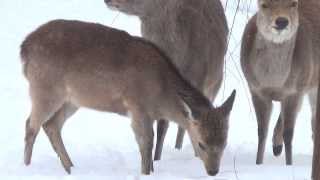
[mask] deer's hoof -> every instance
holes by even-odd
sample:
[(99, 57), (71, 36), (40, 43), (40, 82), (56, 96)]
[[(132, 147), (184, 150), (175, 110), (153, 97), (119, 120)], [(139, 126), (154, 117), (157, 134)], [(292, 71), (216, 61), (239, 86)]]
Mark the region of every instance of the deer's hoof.
[(30, 151), (32, 151), (30, 147), (27, 145), (26, 144), (24, 155), (24, 164), (27, 166), (31, 164), (31, 160), (32, 152)]
[(286, 165), (288, 166), (292, 166), (293, 164), (292, 159), (288, 160), (286, 160)]
[(182, 149), (182, 144), (177, 143), (175, 146), (175, 149), (180, 150)]
[(256, 165), (262, 165), (263, 163), (263, 161), (259, 159), (256, 160)]
[(70, 175), (71, 173), (71, 167), (73, 166), (64, 166), (65, 171)]
[(283, 146), (284, 145), (276, 145), (278, 146), (273, 146), (273, 152), (274, 156), (280, 156), (282, 152)]

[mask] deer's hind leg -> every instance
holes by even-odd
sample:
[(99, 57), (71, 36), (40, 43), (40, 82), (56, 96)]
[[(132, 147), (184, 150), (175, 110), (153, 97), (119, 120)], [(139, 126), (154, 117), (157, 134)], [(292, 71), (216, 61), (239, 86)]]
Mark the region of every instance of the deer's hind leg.
[(25, 136), (24, 162), (28, 166), (31, 162), (33, 147), (36, 138), (42, 125), (53, 116), (58, 109), (60, 109), (63, 103), (63, 99), (60, 95), (60, 94), (49, 88), (47, 89), (43, 89), (38, 87), (34, 87), (30, 86), (30, 94), (32, 102), (32, 108), (31, 113), (29, 117), (26, 122), (25, 131), (26, 129)]
[(161, 158), (162, 151), (165, 137), (167, 132), (167, 130), (169, 126), (169, 122), (166, 120), (161, 119), (157, 121), (157, 132), (156, 147), (154, 156), (154, 160), (160, 160)]
[(273, 140), (272, 138), (273, 146), (273, 153), (276, 157), (277, 156), (281, 155), (283, 148), (283, 129), (284, 124), (281, 113), (280, 114), (278, 118), (277, 123), (274, 129)]
[(65, 103), (54, 115), (53, 117), (48, 120), (44, 125), (43, 123), (43, 128), (48, 137), (53, 148), (57, 154), (65, 170), (70, 174), (71, 172), (71, 168), (73, 164), (65, 148), (61, 135), (61, 131), (66, 120), (72, 116), (78, 109), (79, 108), (69, 103)]
[(181, 128), (183, 127), (178, 126), (178, 130), (176, 140), (175, 148), (180, 150), (181, 148), (182, 150), (183, 141), (185, 133), (185, 129)]

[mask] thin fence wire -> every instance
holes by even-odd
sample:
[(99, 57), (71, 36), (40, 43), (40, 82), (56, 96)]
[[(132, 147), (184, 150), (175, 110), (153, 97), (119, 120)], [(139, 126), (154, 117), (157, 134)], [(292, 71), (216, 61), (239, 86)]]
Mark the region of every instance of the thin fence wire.
[[(225, 94), (227, 77), (230, 73), (233, 79), (239, 80), (242, 89), (244, 90), (247, 102), (249, 106), (249, 114), (251, 119), (254, 120), (253, 108), (251, 103), (250, 96), (246, 81), (242, 73), (240, 66), (240, 60), (239, 51), (241, 44), (241, 39), (239, 39), (239, 34), (235, 34), (235, 27), (238, 19), (236, 18), (240, 15), (244, 15), (248, 21), (251, 16), (250, 12), (251, 12), (252, 7), (252, 0), (239, 0), (231, 2), (228, 1), (230, 0), (226, 0), (225, 3), (225, 7), (224, 7), (226, 14), (229, 14), (228, 10), (234, 10), (231, 21), (229, 20), (231, 23), (229, 35), (227, 44), (228, 48), (227, 54), (225, 58), (224, 80), (223, 84), (222, 93), (222, 97), (224, 100), (225, 96)], [(247, 22), (243, 22), (245, 23), (240, 25), (244, 28)], [(234, 68), (228, 68), (225, 66), (231, 66)], [(232, 69), (234, 71), (235, 69), (235, 72), (231, 73)], [(231, 7), (235, 7), (236, 8), (231, 8)], [(230, 8), (227, 7), (229, 6)], [(232, 41), (233, 43), (230, 42)], [(232, 44), (233, 46), (230, 45)], [(237, 78), (234, 77), (236, 76)]]
[[(229, 34), (227, 42), (227, 46), (229, 50), (230, 40), (231, 39), (233, 32), (234, 26), (237, 14), (238, 14), (240, 4), (240, 0), (237, 0), (237, 7), (235, 12), (234, 15), (232, 22), (232, 23)], [(223, 86), (222, 96), (223, 100), (225, 98), (226, 82), (227, 72), (226, 67), (227, 69), (227, 62), (226, 57), (225, 55), (224, 66), (224, 75), (223, 75), (224, 77)], [(225, 11), (227, 10), (228, 2), (228, 0), (227, 0), (225, 6)]]
[(234, 156), (233, 163), (233, 169), (236, 180), (240, 180), (237, 167), (237, 158), (236, 160), (237, 156), (237, 151), (236, 151)]
[[(233, 8), (228, 8), (228, 6), (232, 6), (236, 4), (236, 8), (235, 8), (233, 17), (232, 22), (230, 27), (230, 31), (227, 44), (228, 46), (228, 50), (227, 54), (225, 58), (224, 84), (223, 87), (223, 99), (224, 97), (227, 75), (229, 74), (241, 84), (241, 88), (243, 88), (249, 107), (251, 118), (254, 119), (253, 110), (250, 99), (251, 99), (250, 96), (247, 85), (246, 86), (246, 81), (240, 69), (240, 60), (239, 51), (241, 44), (241, 39), (238, 39), (239, 34), (234, 34), (235, 25), (236, 23), (237, 17), (240, 13), (245, 16), (248, 21), (251, 15), (250, 13), (252, 6), (252, 0), (248, 1), (249, 0), (241, 1), (242, 0), (233, 1), (234, 4), (229, 4), (229, 0), (225, 0), (225, 13), (228, 9), (232, 9)], [(233, 165), (233, 172), (235, 176), (236, 180), (240, 180), (238, 167), (237, 166), (237, 153), (238, 149), (234, 152)], [(232, 48), (231, 45), (231, 40), (234, 42)], [(243, 8), (239, 9), (241, 4)], [(243, 24), (243, 27), (245, 27), (245, 24)], [(227, 65), (233, 67), (227, 67)], [(228, 59), (228, 64), (227, 62)], [(233, 71), (235, 70), (236, 72)]]
[(116, 21), (120, 14), (120, 12), (117, 12), (117, 13), (112, 20), (112, 23), (111, 21), (110, 26), (114, 25), (115, 21)]

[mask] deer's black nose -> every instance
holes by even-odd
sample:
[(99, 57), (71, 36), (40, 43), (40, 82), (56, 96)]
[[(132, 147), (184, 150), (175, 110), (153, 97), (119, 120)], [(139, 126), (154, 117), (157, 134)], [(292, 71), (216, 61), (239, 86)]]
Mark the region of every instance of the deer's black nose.
[(278, 30), (282, 30), (285, 29), (288, 25), (289, 24), (289, 20), (288, 19), (283, 17), (278, 17), (280, 18), (277, 18), (275, 22), (276, 26), (277, 31)]
[(111, 2), (111, 0), (104, 0), (105, 3), (107, 3)]
[(209, 170), (207, 171), (208, 175), (212, 176), (216, 176), (214, 175), (218, 174), (219, 170)]

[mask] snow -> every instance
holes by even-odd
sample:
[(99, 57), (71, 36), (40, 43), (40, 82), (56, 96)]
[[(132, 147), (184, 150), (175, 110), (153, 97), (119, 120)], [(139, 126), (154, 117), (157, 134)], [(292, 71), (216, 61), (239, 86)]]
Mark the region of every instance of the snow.
[[(247, 86), (239, 64), (239, 50), (242, 31), (248, 18), (255, 12), (255, 0), (252, 0), (252, 6), (248, 6), (248, 1), (241, 2), (240, 11), (236, 17), (230, 38), (230, 45), (227, 57), (226, 80), (215, 103), (220, 104), (226, 99), (233, 89), (237, 89), (237, 97), (230, 121), (229, 141), (221, 165), (220, 173), (215, 177), (208, 177), (200, 160), (194, 157), (193, 151), (187, 136), (182, 150), (178, 151), (173, 148), (176, 134), (176, 125), (171, 125), (165, 143), (162, 161), (155, 162), (155, 172), (149, 176), (140, 175), (140, 157), (128, 118), (108, 113), (101, 113), (86, 109), (80, 111), (68, 121), (63, 131), (63, 138), (67, 149), (75, 166), (70, 176), (65, 173), (45, 134), (41, 131), (35, 144), (32, 164), (26, 168), (23, 163), (24, 128), (26, 119), (30, 111), (30, 100), (28, 94), (28, 85), (22, 74), (19, 56), (19, 46), (26, 35), (40, 25), (52, 19), (73, 19), (96, 22), (126, 30), (133, 35), (140, 35), (139, 19), (107, 9), (102, 0), (97, 1), (87, 0), (48, 0), (44, 1), (34, 0), (0, 0), (0, 13), (1, 29), (0, 38), (1, 42), (0, 63), (0, 96), (1, 122), (0, 131), (0, 179), (62, 179), (66, 180), (99, 179), (115, 179), (136, 180), (140, 179), (153, 180), (195, 180), (207, 180), (211, 179), (222, 180), (232, 180), (236, 179), (245, 180), (289, 180), (293, 179), (298, 180), (310, 179), (312, 152), (310, 109), (307, 100), (303, 105), (297, 121), (294, 143), (294, 165), (286, 168), (283, 155), (279, 158), (272, 157), (271, 140), (272, 131), (279, 113), (279, 104), (275, 103), (274, 112), (272, 116), (264, 166), (255, 166), (255, 158), (257, 142), (256, 121)], [(229, 23), (231, 27), (236, 9), (236, 1), (229, 1), (226, 11)]]

